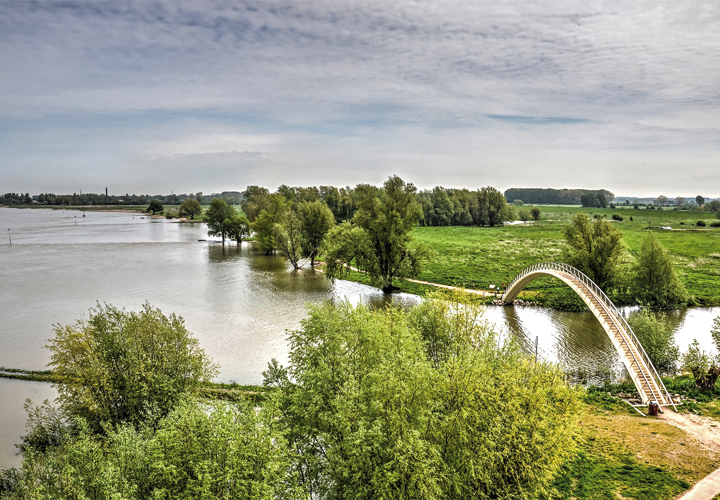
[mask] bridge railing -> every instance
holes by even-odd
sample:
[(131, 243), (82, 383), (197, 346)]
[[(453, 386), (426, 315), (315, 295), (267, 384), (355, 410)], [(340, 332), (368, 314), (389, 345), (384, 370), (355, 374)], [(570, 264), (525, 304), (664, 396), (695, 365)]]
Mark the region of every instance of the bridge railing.
[[(525, 269), (513, 279), (506, 289), (503, 299), (517, 282), (533, 272), (556, 271), (567, 273), (580, 280), (603, 304), (609, 310), (611, 318), (614, 322), (619, 320), (621, 328), (617, 329), (628, 344), (632, 344), (643, 359), (644, 363), (649, 369), (657, 387), (663, 394), (665, 400), (675, 408), (675, 405), (653, 364), (625, 318), (598, 285), (578, 269), (563, 263), (546, 262), (535, 264)], [(663, 400), (653, 391), (652, 384), (647, 384), (653, 394), (654, 399), (659, 402)]]

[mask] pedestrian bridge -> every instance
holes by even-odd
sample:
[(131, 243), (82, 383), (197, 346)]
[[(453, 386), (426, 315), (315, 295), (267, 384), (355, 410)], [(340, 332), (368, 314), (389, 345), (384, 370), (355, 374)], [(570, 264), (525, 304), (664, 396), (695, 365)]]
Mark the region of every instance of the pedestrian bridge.
[(539, 277), (548, 276), (558, 278), (573, 289), (583, 300), (600, 322), (618, 352), (640, 395), (643, 402), (657, 401), (661, 406), (675, 406), (657, 372), (631, 328), (612, 302), (600, 288), (582, 272), (569, 265), (558, 263), (539, 263), (525, 269), (509, 284), (502, 298), (505, 303), (511, 304), (522, 289), (533, 280)]

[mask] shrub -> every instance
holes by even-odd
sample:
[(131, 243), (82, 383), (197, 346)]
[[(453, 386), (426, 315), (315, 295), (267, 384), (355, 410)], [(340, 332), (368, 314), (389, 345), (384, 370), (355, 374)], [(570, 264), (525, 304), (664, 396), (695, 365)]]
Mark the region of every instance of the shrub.
[(632, 314), (627, 320), (654, 366), (662, 374), (675, 374), (680, 356), (679, 348), (675, 342), (673, 330), (664, 314), (652, 314), (646, 308)]
[(710, 226), (714, 228), (720, 227), (720, 221), (715, 221), (711, 223)]
[(618, 221), (622, 221), (624, 220), (622, 216), (618, 214), (613, 214), (612, 217), (612, 219)]
[(707, 226), (706, 225), (706, 222), (703, 220), (699, 220), (696, 222), (696, 226), (703, 227)]

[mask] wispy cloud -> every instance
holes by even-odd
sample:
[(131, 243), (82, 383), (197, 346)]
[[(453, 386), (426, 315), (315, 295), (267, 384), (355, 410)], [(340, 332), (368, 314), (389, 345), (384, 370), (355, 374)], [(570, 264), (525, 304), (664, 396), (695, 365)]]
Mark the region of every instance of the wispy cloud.
[[(188, 189), (223, 189), (226, 171), (204, 154), (232, 157), (235, 152), (263, 150), (265, 167), (238, 167), (237, 182), (262, 182), (265, 168), (268, 181), (302, 184), (326, 183), (329, 176), (341, 183), (364, 182), (402, 169), (419, 186), (493, 184), (498, 186), (564, 183), (570, 170), (581, 185), (654, 191), (666, 184), (691, 189), (690, 168), (701, 170), (717, 156), (720, 108), (720, 10), (715, 2), (687, 2), (451, 2), (0, 2), (0, 169), (6, 190), (63, 190), (79, 181), (55, 173), (61, 169), (94, 170), (96, 178), (134, 184), (123, 189), (140, 191), (150, 179), (126, 176), (138, 166), (177, 155), (204, 174), (188, 183)], [(720, 195), (720, 180), (709, 179), (702, 187)], [(162, 175), (146, 190), (163, 191)], [(625, 186), (631, 176), (645, 179), (641, 185)], [(648, 182), (648, 161), (657, 171)], [(511, 163), (513, 178), (502, 168)]]

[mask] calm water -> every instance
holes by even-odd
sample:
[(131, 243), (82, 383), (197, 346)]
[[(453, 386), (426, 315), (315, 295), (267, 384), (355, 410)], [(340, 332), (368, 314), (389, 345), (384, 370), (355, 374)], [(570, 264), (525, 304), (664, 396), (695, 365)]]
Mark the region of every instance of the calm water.
[[(53, 334), (53, 324), (68, 324), (87, 316), (89, 308), (101, 301), (136, 311), (146, 300), (166, 313), (173, 312), (183, 317), (203, 348), (222, 366), (217, 380), (259, 384), (270, 358), (287, 359), (285, 330), (297, 328), (309, 305), (328, 299), (383, 305), (389, 301), (410, 305), (418, 299), (412, 295), (398, 294), (389, 299), (372, 287), (341, 281), (330, 284), (320, 272), (309, 270), (294, 273), (283, 258), (262, 256), (249, 244), (223, 246), (214, 241), (197, 241), (207, 238), (205, 225), (144, 218), (134, 214), (85, 212), (53, 210), (20, 210), (0, 208), (0, 233), (11, 233), (12, 245), (8, 244), (7, 234), (0, 234), (0, 291), (0, 367), (44, 369), (49, 357), (44, 345)], [(520, 339), (531, 349), (537, 335), (542, 356), (571, 366), (592, 369), (605, 365), (619, 370), (619, 361), (609, 340), (590, 313), (561, 313), (533, 307), (490, 307), (485, 318)], [(22, 405), (28, 396), (37, 403), (56, 394), (49, 385), (0, 379), (0, 468), (19, 465), (14, 446), (23, 430), (25, 415)], [(695, 337), (707, 348), (711, 347), (710, 326), (719, 309), (692, 309), (671, 317), (679, 346), (684, 349)]]

